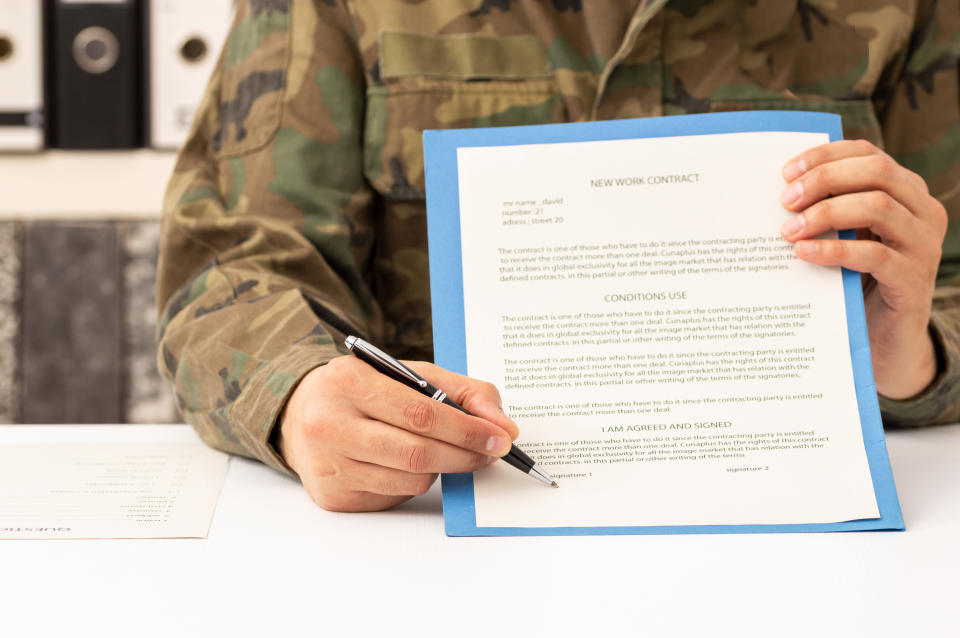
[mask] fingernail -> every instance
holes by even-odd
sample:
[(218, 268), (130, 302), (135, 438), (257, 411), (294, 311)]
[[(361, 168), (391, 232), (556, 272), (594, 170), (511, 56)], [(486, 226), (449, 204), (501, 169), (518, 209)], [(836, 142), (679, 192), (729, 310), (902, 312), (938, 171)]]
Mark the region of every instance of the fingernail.
[(803, 192), (803, 186), (801, 182), (794, 182), (785, 188), (781, 196), (780, 201), (783, 206), (788, 207), (792, 205), (799, 200)]
[(816, 242), (808, 241), (804, 241), (795, 243), (795, 249), (798, 254), (807, 255), (815, 254), (818, 250), (818, 245)]
[(486, 443), (486, 452), (499, 456), (503, 456), (510, 450), (511, 442), (506, 438), (498, 436), (491, 436)]
[(780, 229), (781, 234), (786, 238), (793, 236), (799, 232), (805, 225), (805, 220), (802, 214), (799, 214), (792, 217), (783, 224)]
[(809, 169), (806, 160), (801, 159), (786, 166), (783, 171), (784, 178), (790, 183), (802, 175)]

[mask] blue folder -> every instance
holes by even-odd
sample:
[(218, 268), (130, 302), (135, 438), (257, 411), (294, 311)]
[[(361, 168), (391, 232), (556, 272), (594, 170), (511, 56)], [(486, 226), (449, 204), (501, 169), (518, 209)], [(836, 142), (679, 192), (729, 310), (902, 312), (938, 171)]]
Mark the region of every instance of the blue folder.
[[(431, 292), (432, 296), (435, 363), (460, 374), (467, 374), (458, 180), (457, 148), (576, 142), (746, 132), (812, 132), (828, 134), (831, 141), (842, 139), (841, 118), (834, 114), (788, 111), (753, 111), (596, 122), (424, 132), (424, 144)], [(450, 536), (513, 536), (562, 535), (814, 532), (905, 529), (888, 457), (874, 382), (859, 273), (843, 270), (850, 350), (863, 437), (880, 517), (842, 522), (803, 524), (564, 527), (477, 527), (472, 474), (445, 474), (442, 478), (443, 505), (446, 533)], [(854, 231), (842, 231), (840, 237), (852, 240)]]

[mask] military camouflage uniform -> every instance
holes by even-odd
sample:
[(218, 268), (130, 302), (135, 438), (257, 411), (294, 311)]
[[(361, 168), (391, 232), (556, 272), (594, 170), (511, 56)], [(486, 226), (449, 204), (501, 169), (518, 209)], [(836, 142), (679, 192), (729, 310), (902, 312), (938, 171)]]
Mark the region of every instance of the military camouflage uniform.
[[(181, 154), (166, 197), (159, 282), (161, 370), (174, 386), (182, 412), (210, 445), (287, 469), (270, 445), (270, 435), (291, 389), (308, 371), (341, 354), (344, 334), (358, 333), (401, 357), (430, 360), (432, 353), (421, 134), (424, 129), (550, 123), (745, 109), (825, 110), (842, 114), (846, 137), (863, 137), (885, 147), (900, 163), (924, 176), (953, 218), (960, 221), (960, 123), (957, 58), (960, 47), (960, 7), (955, 0), (351, 0), (245, 0), (242, 4), (189, 140)], [(938, 291), (932, 329), (942, 354), (941, 375), (924, 395), (905, 402), (882, 401), (888, 422), (919, 423), (960, 420), (960, 286)], [(942, 271), (944, 279), (960, 272), (960, 223), (949, 235)]]

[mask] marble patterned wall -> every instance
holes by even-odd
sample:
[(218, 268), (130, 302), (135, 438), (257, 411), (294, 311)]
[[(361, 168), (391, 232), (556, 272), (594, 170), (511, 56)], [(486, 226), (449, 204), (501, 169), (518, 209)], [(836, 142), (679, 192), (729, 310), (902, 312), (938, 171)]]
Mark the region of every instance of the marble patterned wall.
[(26, 224), (23, 236), (22, 336), (21, 341), (22, 398), (21, 411), (24, 423), (112, 423), (121, 421), (120, 320), (120, 290), (118, 278), (121, 270), (119, 244), (116, 227), (110, 224), (69, 224), (45, 222)]
[(159, 222), (18, 222), (0, 222), (0, 423), (163, 423), (180, 421), (169, 389), (155, 369), (155, 271)]
[(123, 366), (125, 391), (124, 398), (125, 421), (133, 423), (165, 423), (179, 420), (170, 389), (165, 380), (159, 374), (156, 361), (156, 265), (160, 222), (124, 223), (121, 234), (124, 257), (123, 277), (123, 334), (124, 356)]
[(9, 222), (0, 223), (0, 423), (16, 423), (20, 418), (19, 381), (20, 377), (18, 348), (20, 329), (20, 307), (19, 300), (21, 271), (19, 229), (17, 224)]

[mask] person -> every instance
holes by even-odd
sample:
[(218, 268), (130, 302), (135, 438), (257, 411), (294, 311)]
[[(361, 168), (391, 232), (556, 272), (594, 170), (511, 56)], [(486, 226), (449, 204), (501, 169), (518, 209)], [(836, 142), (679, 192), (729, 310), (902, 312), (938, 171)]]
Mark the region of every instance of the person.
[[(803, 109), (841, 113), (847, 140), (811, 149), (785, 164), (783, 206), (797, 214), (781, 230), (801, 260), (862, 271), (875, 378), (886, 423), (911, 425), (955, 421), (960, 417), (960, 288), (944, 284), (960, 270), (960, 235), (946, 221), (960, 217), (960, 114), (957, 64), (960, 12), (957, 3), (931, 0), (790, 0), (465, 0), (458, 2), (387, 0), (244, 0), (190, 135), (180, 155), (165, 201), (159, 272), (159, 366), (175, 390), (181, 412), (208, 444), (296, 475), (320, 507), (345, 511), (385, 509), (427, 490), (439, 472), (472, 471), (503, 455), (519, 431), (501, 407), (496, 387), (432, 366), (421, 132), (425, 129), (517, 125), (747, 109)], [(342, 348), (346, 334), (359, 334), (402, 358), (477, 416), (451, 410), (373, 371)], [(857, 228), (858, 241), (815, 239), (824, 230)]]

